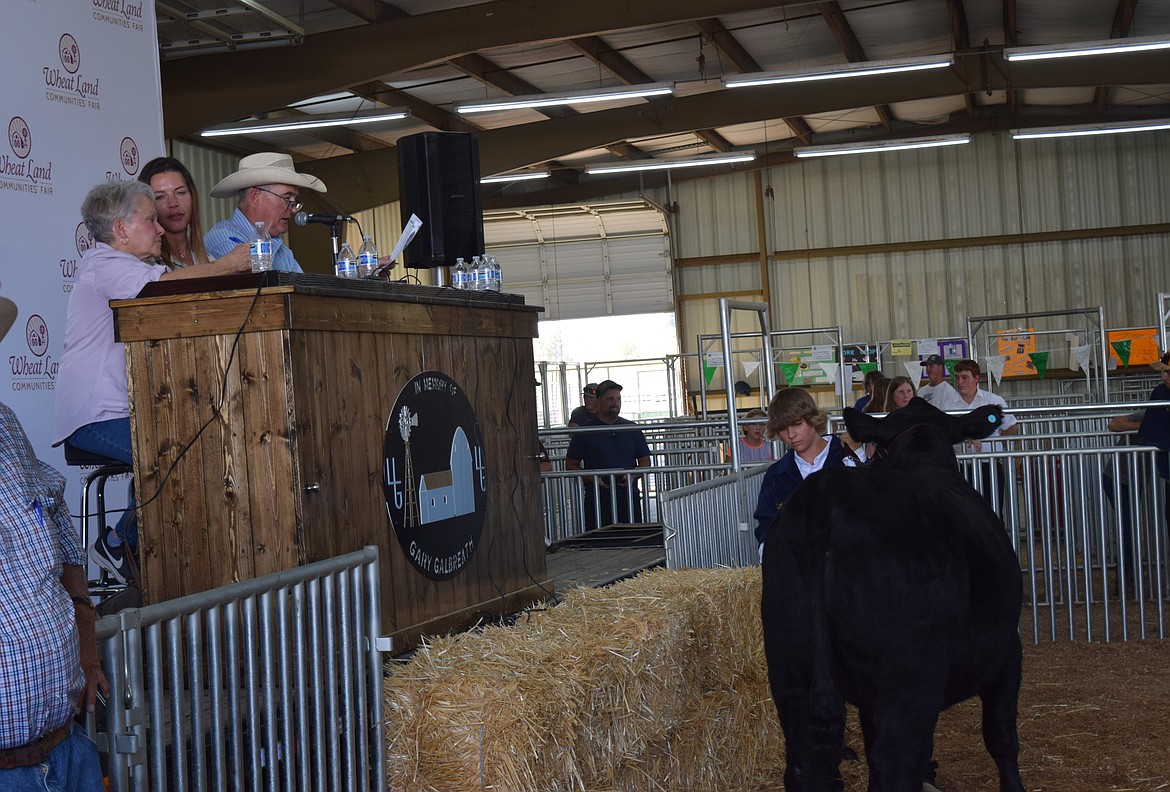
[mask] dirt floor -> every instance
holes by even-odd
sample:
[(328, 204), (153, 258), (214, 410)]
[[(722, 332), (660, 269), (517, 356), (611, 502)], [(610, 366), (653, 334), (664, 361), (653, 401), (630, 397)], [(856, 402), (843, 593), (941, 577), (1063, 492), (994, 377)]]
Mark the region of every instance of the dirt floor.
[[(1023, 687), (1019, 704), (1020, 767), (1027, 790), (1103, 792), (1170, 790), (1170, 639), (1105, 643), (1061, 640), (1032, 644), (1025, 631)], [(996, 792), (998, 787), (994, 765), (982, 746), (979, 703), (972, 699), (942, 714), (936, 734), (935, 757), (939, 763), (938, 786), (945, 792)], [(864, 792), (867, 784), (864, 760), (842, 764), (847, 792)], [(848, 740), (861, 753), (863, 749), (855, 712), (851, 710)]]

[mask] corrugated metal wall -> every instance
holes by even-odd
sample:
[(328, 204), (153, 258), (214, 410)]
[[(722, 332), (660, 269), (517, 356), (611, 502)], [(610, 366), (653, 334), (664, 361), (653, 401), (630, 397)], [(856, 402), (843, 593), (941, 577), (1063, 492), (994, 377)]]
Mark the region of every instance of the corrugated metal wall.
[[(1170, 132), (1016, 143), (1006, 135), (980, 135), (969, 146), (805, 161), (762, 172), (758, 191), (753, 172), (685, 182), (647, 196), (661, 204), (678, 203), (671, 225), (673, 256), (683, 259), (741, 255), (744, 261), (685, 267), (677, 272), (682, 343), (692, 353), (697, 333), (718, 334), (717, 296), (730, 293), (747, 300), (761, 297), (757, 212), (762, 199), (773, 328), (786, 329), (841, 325), (848, 341), (874, 342), (897, 338), (965, 336), (968, 316), (1064, 310), (1102, 305), (1108, 327), (1152, 326), (1158, 323), (1156, 293), (1170, 290), (1170, 232), (1146, 233), (1142, 226), (1170, 223)], [(233, 201), (209, 199), (209, 187), (236, 168), (236, 157), (176, 141), (172, 150), (192, 171), (202, 190), (204, 228), (234, 211)], [(596, 294), (560, 294), (576, 316), (585, 303), (605, 314), (602, 283), (606, 263), (594, 242), (585, 261), (565, 249), (543, 266), (585, 289), (592, 280)], [(385, 254), (401, 232), (396, 203), (359, 215)], [(517, 280), (531, 286), (534, 300), (542, 282), (539, 257), (512, 252)], [(645, 252), (647, 267), (660, 273), (660, 247)], [(613, 294), (609, 311), (622, 314), (621, 294)], [(753, 330), (749, 317), (740, 317), (735, 329)], [(629, 283), (627, 292), (636, 303), (646, 299)], [(1093, 235), (1093, 229), (1118, 229), (1115, 235)], [(1036, 324), (1057, 329), (1060, 319)]]
[[(763, 184), (775, 197), (764, 197), (773, 327), (779, 329), (842, 325), (846, 340), (862, 341), (965, 335), (968, 316), (1063, 310), (1103, 305), (1108, 327), (1152, 326), (1158, 322), (1156, 294), (1170, 289), (1170, 233), (1143, 234), (1140, 226), (1170, 222), (1170, 134), (1164, 132), (1058, 141), (1013, 142), (1008, 135), (978, 136), (969, 146), (805, 161), (763, 172)], [(686, 259), (758, 252), (755, 175), (747, 173), (678, 184), (661, 202), (677, 201), (675, 256)], [(683, 268), (679, 276), (684, 346), (692, 352), (696, 333), (718, 333), (717, 295), (761, 289), (759, 264), (747, 262)], [(1120, 227), (1119, 235), (1095, 238), (1086, 231)]]

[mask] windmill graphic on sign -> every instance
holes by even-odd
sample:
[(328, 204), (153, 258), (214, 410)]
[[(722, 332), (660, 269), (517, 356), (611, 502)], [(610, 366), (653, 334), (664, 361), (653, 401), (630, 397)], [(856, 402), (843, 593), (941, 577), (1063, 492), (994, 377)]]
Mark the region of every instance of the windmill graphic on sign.
[(407, 407), (403, 406), (400, 412), (398, 424), (400, 434), (405, 445), (404, 457), (405, 471), (404, 479), (405, 501), (403, 519), (406, 526), (414, 527), (418, 525), (420, 520), (416, 487), (414, 479), (410, 437), (412, 428), (419, 425), (418, 416), (411, 413)]

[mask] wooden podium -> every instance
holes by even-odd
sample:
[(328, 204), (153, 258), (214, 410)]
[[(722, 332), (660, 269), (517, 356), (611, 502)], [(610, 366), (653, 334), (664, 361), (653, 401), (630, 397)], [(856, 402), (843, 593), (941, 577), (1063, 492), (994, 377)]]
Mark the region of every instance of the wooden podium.
[[(117, 338), (126, 345), (144, 600), (155, 602), (290, 568), (373, 544), (380, 547), (383, 625), (398, 651), (415, 644), (420, 636), (467, 625), (485, 612), (504, 614), (551, 595), (553, 586), (546, 578), (539, 475), (532, 340), (536, 335), (538, 309), (516, 296), (274, 272), (153, 284), (135, 299), (113, 302)], [(481, 491), (487, 493), (481, 537), (469, 561), (448, 579), (433, 579), (418, 570), (398, 540), (383, 488), (389, 465), (383, 449), (396, 399), (413, 377), (427, 371), (443, 373), (460, 385), (482, 432)]]

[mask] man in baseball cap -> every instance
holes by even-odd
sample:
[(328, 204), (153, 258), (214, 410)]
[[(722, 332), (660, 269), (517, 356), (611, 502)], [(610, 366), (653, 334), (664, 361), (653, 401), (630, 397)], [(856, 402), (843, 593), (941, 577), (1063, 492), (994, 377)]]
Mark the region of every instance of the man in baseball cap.
[(597, 390), (598, 386), (596, 383), (589, 383), (584, 386), (582, 394), (583, 404), (572, 411), (568, 424), (571, 427), (582, 426), (596, 416), (598, 408)]
[[(73, 717), (79, 711), (94, 712), (97, 692), (109, 695), (109, 685), (102, 670), (95, 637), (96, 612), (87, 590), (84, 548), (80, 544), (64, 499), (65, 479), (59, 472), (38, 460), (17, 417), (8, 406), (0, 402), (0, 464), (6, 473), (0, 478), (0, 539), (7, 551), (0, 553), (0, 631), (5, 637), (0, 646), (0, 789), (29, 789), (46, 785), (46, 779), (67, 779), (71, 790), (102, 790), (102, 776), (96, 747)], [(0, 340), (6, 335), (17, 316), (16, 304), (0, 296)]]
[[(650, 466), (650, 451), (644, 435), (633, 422), (620, 417), (622, 386), (611, 380), (604, 380), (596, 386), (598, 406), (597, 415), (582, 428), (613, 426), (617, 431), (593, 431), (574, 434), (567, 449), (565, 463), (566, 470), (602, 470), (643, 468)], [(586, 530), (613, 524), (642, 522), (640, 475), (604, 473), (583, 478)]]
[(961, 407), (954, 406), (959, 398), (957, 391), (946, 379), (947, 371), (944, 359), (939, 354), (932, 354), (921, 360), (921, 366), (925, 368), (928, 384), (919, 388), (918, 395), (941, 410), (962, 409)]
[(248, 155), (241, 160), (237, 171), (224, 178), (211, 189), (211, 196), (221, 198), (237, 197), (237, 209), (232, 217), (218, 223), (205, 235), (205, 246), (209, 256), (216, 258), (224, 256), (240, 243), (250, 242), (256, 232), (255, 223), (264, 222), (273, 242), (273, 269), (302, 273), (301, 267), (290, 250), (279, 238), (287, 232), (289, 219), (299, 211), (302, 205), (296, 200), (301, 189), (308, 189), (323, 193), (327, 191), (325, 184), (315, 176), (296, 172), (291, 155), (267, 152)]

